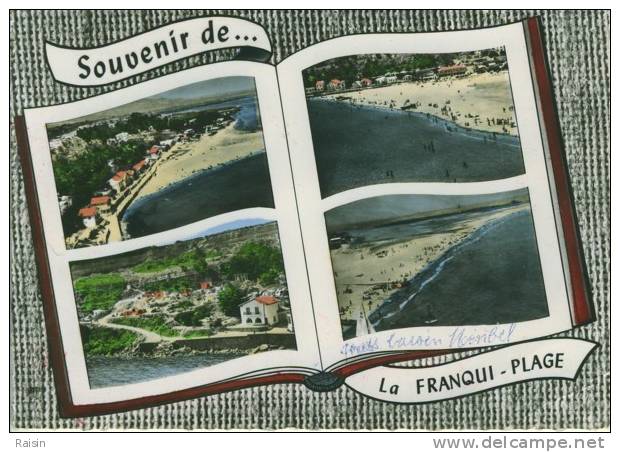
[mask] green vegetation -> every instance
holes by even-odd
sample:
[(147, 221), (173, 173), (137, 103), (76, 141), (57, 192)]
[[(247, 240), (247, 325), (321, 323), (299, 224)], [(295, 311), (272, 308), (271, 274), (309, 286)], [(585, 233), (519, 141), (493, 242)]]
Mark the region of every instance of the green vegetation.
[(218, 293), (218, 300), (221, 308), (225, 315), (240, 318), (239, 306), (244, 302), (246, 295), (244, 291), (237, 286), (229, 283)]
[(196, 289), (197, 284), (192, 278), (186, 277), (181, 277), (179, 278), (169, 279), (165, 280), (155, 281), (144, 284), (143, 289), (147, 291), (155, 291), (178, 292)]
[(138, 273), (147, 273), (163, 271), (175, 267), (179, 267), (196, 271), (202, 273), (206, 272), (208, 268), (207, 261), (221, 256), (216, 250), (208, 250), (206, 253), (202, 248), (197, 248), (186, 252), (178, 256), (173, 256), (165, 258), (150, 260), (145, 261), (133, 267), (132, 270)]
[(139, 336), (131, 331), (117, 330), (101, 327), (88, 327), (82, 324), (80, 328), (83, 344), (84, 351), (87, 356), (98, 355), (110, 355), (132, 349), (139, 341)]
[(186, 326), (201, 326), (202, 324), (201, 320), (211, 315), (213, 312), (214, 307), (210, 304), (203, 304), (190, 311), (186, 311), (178, 313), (175, 317), (175, 320), (180, 324)]
[(114, 273), (109, 274), (95, 275), (81, 278), (75, 281), (74, 288), (79, 300), (78, 302), (80, 310), (85, 313), (90, 313), (97, 309), (108, 310), (120, 299), (126, 284), (121, 275)]
[(237, 276), (246, 276), (248, 280), (259, 281), (264, 285), (269, 285), (274, 283), (279, 275), (284, 271), (284, 267), (280, 249), (263, 242), (245, 242), (241, 247), (231, 258), (228, 262), (221, 265), (221, 273), (231, 279)]
[(172, 337), (179, 336), (179, 332), (170, 327), (163, 316), (153, 316), (149, 317), (127, 317), (117, 318), (113, 320), (113, 323), (140, 328), (164, 336)]

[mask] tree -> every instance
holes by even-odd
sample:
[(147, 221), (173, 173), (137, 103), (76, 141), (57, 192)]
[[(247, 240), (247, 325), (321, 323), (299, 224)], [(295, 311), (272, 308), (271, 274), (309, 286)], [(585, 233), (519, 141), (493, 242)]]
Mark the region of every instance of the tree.
[(227, 316), (231, 316), (239, 318), (240, 316), (239, 306), (244, 302), (245, 295), (244, 291), (235, 285), (228, 283), (218, 294), (218, 298), (221, 309)]

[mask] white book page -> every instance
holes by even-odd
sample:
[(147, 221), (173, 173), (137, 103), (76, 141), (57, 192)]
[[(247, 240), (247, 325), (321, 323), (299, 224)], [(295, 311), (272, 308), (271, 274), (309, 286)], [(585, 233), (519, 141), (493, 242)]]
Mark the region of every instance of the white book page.
[[(25, 115), (48, 256), (72, 399), (78, 405), (120, 401), (181, 390), (192, 387), (260, 374), (291, 372), (311, 374), (321, 369), (297, 215), (275, 70), (271, 65), (243, 62), (225, 62), (179, 72), (86, 100), (49, 107), (26, 110)], [(208, 80), (239, 76), (252, 77), (254, 81), (275, 208), (255, 207), (223, 213), (175, 228), (136, 238), (94, 246), (66, 249), (46, 124), (68, 120), (103, 111), (181, 87)], [(218, 230), (229, 224), (258, 218), (270, 223), (276, 221), (290, 301), (291, 322), (294, 326), (296, 349), (272, 350), (243, 356), (213, 365), (142, 382), (91, 388), (83, 349), (70, 265), (86, 260), (103, 258), (155, 246), (162, 246), (195, 238), (206, 231)], [(252, 184), (252, 180), (239, 180), (239, 184)]]
[[(349, 36), (329, 40), (310, 47), (285, 59), (277, 68), (298, 204), (321, 352), (324, 362), (328, 366), (369, 355), (410, 350), (453, 349), (513, 343), (562, 331), (571, 328), (570, 311), (542, 141), (541, 137), (524, 33), (520, 23), (500, 27), (465, 31), (410, 34), (376, 34)], [(364, 184), (322, 197), (312, 132), (303, 76), (303, 70), (339, 57), (367, 54), (430, 54), (470, 52), (501, 47), (505, 50), (523, 164), (523, 173), (500, 178), (462, 182), (424, 181)], [(340, 317), (343, 306), (339, 310), (338, 291), (342, 294), (343, 287), (336, 286), (326, 221), (326, 212), (349, 205), (348, 212), (363, 216), (373, 200), (383, 196), (414, 195), (415, 199), (459, 197), (491, 197), (518, 191), (527, 194), (535, 235), (533, 242), (537, 248), (548, 315), (531, 320), (493, 324), (446, 325), (434, 324), (432, 316), (426, 325), (382, 330), (344, 340)], [(322, 85), (309, 86), (309, 91), (317, 103), (340, 102), (353, 112), (362, 108), (354, 96), (363, 96), (347, 86), (343, 90), (339, 101), (337, 88), (330, 95), (316, 94), (315, 90), (329, 91), (330, 77), (336, 77), (335, 86), (340, 82), (335, 74), (324, 79)], [(370, 106), (385, 112), (385, 119), (401, 113), (382, 105)], [(337, 124), (350, 113), (328, 119)], [(360, 86), (359, 93), (371, 93), (374, 88)], [(392, 176), (400, 170), (396, 164)], [(331, 138), (338, 134), (330, 129)], [(356, 277), (365, 277), (361, 270)], [(439, 104), (444, 105), (444, 99), (438, 99)]]

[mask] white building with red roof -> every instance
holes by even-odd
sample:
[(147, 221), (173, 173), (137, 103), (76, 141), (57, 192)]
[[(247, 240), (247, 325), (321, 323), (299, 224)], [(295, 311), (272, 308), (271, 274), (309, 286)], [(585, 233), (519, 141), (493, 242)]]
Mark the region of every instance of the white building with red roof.
[(125, 187), (128, 181), (129, 177), (126, 171), (118, 171), (108, 182), (111, 188), (118, 192), (122, 191)]
[(83, 223), (86, 228), (92, 228), (96, 226), (97, 218), (97, 208), (89, 206), (82, 208), (78, 211), (78, 216), (82, 219)]
[(90, 207), (95, 207), (98, 212), (104, 211), (108, 211), (110, 208), (111, 203), (111, 199), (110, 196), (96, 196), (91, 198), (90, 203)]
[(241, 324), (245, 326), (258, 326), (273, 325), (279, 322), (278, 309), (278, 301), (274, 296), (262, 295), (251, 299), (240, 305), (241, 320)]

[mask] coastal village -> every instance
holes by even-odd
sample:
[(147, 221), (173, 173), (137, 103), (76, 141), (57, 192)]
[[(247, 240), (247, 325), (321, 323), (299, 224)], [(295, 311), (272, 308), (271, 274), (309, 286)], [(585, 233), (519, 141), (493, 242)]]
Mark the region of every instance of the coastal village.
[[(165, 162), (177, 159), (189, 150), (191, 144), (199, 141), (204, 137), (211, 137), (221, 130), (232, 126), (235, 109), (228, 108), (220, 111), (214, 121), (200, 129), (188, 127), (180, 131), (166, 129), (158, 131), (151, 127), (136, 133), (120, 132), (105, 140), (105, 146), (113, 147), (134, 141), (145, 143), (143, 155), (136, 161), (122, 166), (117, 164), (113, 158), (106, 163), (110, 177), (104, 181), (99, 189), (90, 194), (90, 199), (87, 204), (71, 210), (74, 201), (71, 196), (60, 193), (58, 197), (61, 215), (68, 214), (78, 216), (81, 228), (66, 237), (67, 248), (73, 248), (92, 245), (99, 245), (128, 238), (122, 222), (122, 216), (126, 209), (138, 196), (147, 183), (157, 175), (160, 168)], [(83, 128), (114, 128), (122, 124), (125, 117), (94, 122), (86, 126), (81, 126), (50, 141), (50, 147), (53, 156), (62, 153), (72, 153), (76, 148), (90, 146), (92, 143), (79, 138), (78, 131)], [(189, 118), (186, 125), (191, 126), (193, 121)]]
[[(454, 122), (464, 128), (482, 130), (498, 133), (517, 135), (517, 126), (513, 103), (506, 104), (504, 98), (510, 99), (507, 59), (503, 48), (489, 50), (455, 54), (442, 64), (435, 65), (436, 60), (428, 61), (416, 55), (411, 56), (412, 62), (423, 61), (418, 67), (406, 69), (407, 65), (400, 62), (389, 65), (391, 71), (376, 73), (382, 66), (378, 68), (368, 64), (364, 58), (359, 56), (359, 61), (343, 63), (333, 60), (313, 68), (313, 73), (305, 72), (306, 97), (311, 98), (318, 97), (345, 102), (355, 105), (365, 105), (394, 110), (421, 112)], [(482, 106), (472, 104), (473, 97), (481, 94), (487, 90), (486, 104)], [(347, 76), (340, 75), (338, 67), (348, 67)], [(331, 79), (318, 79), (322, 75), (330, 75)]]
[(278, 348), (294, 348), (293, 325), (276, 224), (265, 223), (164, 246), (144, 249), (120, 255), (71, 264), (79, 318), (87, 355), (96, 355), (148, 353), (158, 355), (189, 353), (196, 350), (232, 353), (246, 353)]

